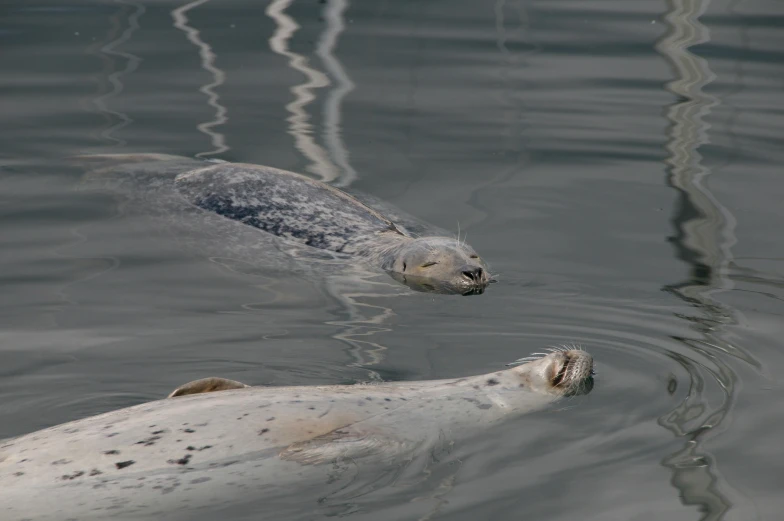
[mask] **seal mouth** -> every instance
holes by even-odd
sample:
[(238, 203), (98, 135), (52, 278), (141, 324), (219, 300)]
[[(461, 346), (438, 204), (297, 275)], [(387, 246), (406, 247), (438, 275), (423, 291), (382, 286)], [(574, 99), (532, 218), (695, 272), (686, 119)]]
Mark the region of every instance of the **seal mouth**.
[(594, 374), (592, 357), (583, 351), (572, 349), (561, 353), (563, 359), (557, 367), (551, 379), (551, 383), (554, 388), (559, 389), (567, 396), (572, 396), (586, 394), (592, 390), (594, 383), (593, 378)]
[(458, 295), (467, 296), (483, 294), (490, 282), (495, 282), (495, 280), (490, 280), (474, 282), (459, 279), (455, 282), (443, 281), (435, 279), (389, 271), (387, 273), (394, 279), (407, 286), (411, 289), (419, 292)]
[(481, 270), (481, 274), (472, 279), (464, 275), (451, 286), (457, 289), (454, 293), (459, 293), (464, 296), (482, 294), (490, 284), (498, 282), (497, 280), (485, 270)]

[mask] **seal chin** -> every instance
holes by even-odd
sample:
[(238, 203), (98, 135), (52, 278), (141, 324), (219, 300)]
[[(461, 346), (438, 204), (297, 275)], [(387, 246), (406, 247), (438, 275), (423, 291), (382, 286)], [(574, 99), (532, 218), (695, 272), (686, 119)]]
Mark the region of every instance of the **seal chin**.
[(554, 390), (568, 396), (587, 394), (592, 390), (594, 384), (593, 377), (594, 373), (592, 357), (584, 351), (576, 349), (572, 349), (564, 351), (557, 351), (547, 356), (554, 358), (549, 370), (550, 382)]

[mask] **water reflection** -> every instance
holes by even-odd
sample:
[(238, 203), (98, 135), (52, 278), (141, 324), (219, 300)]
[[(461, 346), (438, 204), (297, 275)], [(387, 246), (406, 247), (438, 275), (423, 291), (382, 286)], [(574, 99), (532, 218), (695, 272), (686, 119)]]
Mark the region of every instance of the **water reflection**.
[(335, 81), (335, 87), (329, 91), (324, 107), (324, 136), (325, 142), (333, 161), (341, 171), (340, 176), (333, 184), (337, 186), (347, 186), (356, 179), (356, 172), (349, 163), (349, 155), (341, 136), (341, 106), (343, 98), (355, 88), (354, 84), (333, 52), (339, 36), (344, 30), (343, 14), (348, 6), (348, 0), (332, 0), (325, 6), (324, 15), (326, 26), (317, 45), (316, 52), (321, 58), (329, 74)]
[[(120, 9), (109, 18), (110, 28), (105, 43), (100, 43), (90, 48), (87, 52), (97, 54), (103, 63), (103, 70), (97, 79), (99, 83), (99, 95), (91, 100), (98, 111), (106, 117), (108, 126), (99, 133), (100, 138), (105, 142), (112, 142), (120, 146), (124, 146), (126, 141), (113, 135), (118, 131), (131, 124), (134, 120), (123, 112), (109, 108), (109, 100), (119, 95), (124, 89), (122, 78), (136, 70), (141, 62), (140, 58), (134, 54), (117, 50), (121, 45), (127, 42), (140, 27), (139, 20), (147, 10), (143, 5), (128, 1), (120, 0), (114, 0), (120, 5)], [(118, 68), (117, 60), (125, 61), (125, 67)]]
[[(313, 130), (306, 107), (316, 98), (313, 90), (328, 87), (332, 83), (324, 73), (312, 67), (306, 57), (289, 49), (289, 42), (301, 26), (289, 15), (284, 13), (293, 0), (273, 0), (264, 12), (275, 22), (277, 28), (268, 41), (272, 51), (286, 58), (290, 67), (304, 75), (306, 79), (303, 83), (293, 86), (290, 90), (295, 99), (287, 104), (286, 109), (292, 114), (286, 119), (290, 126), (288, 131), (294, 138), (296, 148), (305, 155), (311, 163), (306, 167), (308, 171), (318, 176), (323, 182), (333, 182), (339, 178), (339, 171), (333, 163), (325, 149), (318, 145), (313, 137)], [(335, 26), (333, 17), (333, 27), (328, 26), (320, 44), (323, 54), (329, 54), (342, 27)]]
[(189, 25), (189, 21), (186, 12), (207, 3), (210, 0), (194, 0), (176, 9), (171, 12), (175, 27), (185, 33), (188, 40), (198, 48), (202, 68), (212, 76), (212, 81), (200, 87), (199, 90), (207, 96), (209, 105), (216, 110), (214, 118), (210, 121), (197, 125), (197, 129), (209, 137), (213, 146), (213, 150), (196, 154), (197, 157), (202, 157), (220, 154), (230, 149), (225, 143), (225, 136), (212, 128), (222, 125), (228, 121), (227, 110), (221, 103), (216, 88), (224, 84), (226, 77), (225, 72), (215, 65), (216, 56), (210, 45), (201, 38), (200, 31)]
[[(665, 19), (667, 31), (655, 46), (673, 69), (675, 77), (666, 87), (680, 100), (670, 106), (666, 115), (669, 121), (666, 162), (669, 185), (679, 193), (673, 221), (676, 234), (671, 239), (677, 257), (690, 266), (690, 275), (687, 280), (663, 287), (701, 311), (702, 317), (685, 317), (701, 335), (700, 339), (674, 338), (689, 348), (689, 357), (674, 352), (668, 353), (689, 375), (689, 388), (683, 401), (674, 409), (659, 419), (659, 424), (688, 441), (681, 450), (663, 459), (662, 464), (672, 470), (672, 485), (678, 488), (683, 504), (698, 506), (704, 520), (720, 520), (733, 505), (726, 495), (727, 483), (720, 478), (713, 457), (700, 445), (706, 435), (720, 426), (731, 410), (737, 390), (735, 371), (722, 359), (727, 354), (755, 364), (749, 354), (721, 338), (721, 326), (736, 322), (734, 311), (712, 298), (714, 294), (732, 288), (727, 275), (734, 238), (735, 219), (707, 188), (705, 181), (710, 172), (703, 164), (699, 148), (707, 142), (709, 125), (704, 119), (720, 101), (702, 89), (715, 79), (707, 61), (689, 52), (689, 47), (709, 41), (708, 30), (699, 20), (711, 0), (671, 0)], [(720, 406), (712, 407), (705, 399), (706, 387), (713, 380), (723, 396)]]

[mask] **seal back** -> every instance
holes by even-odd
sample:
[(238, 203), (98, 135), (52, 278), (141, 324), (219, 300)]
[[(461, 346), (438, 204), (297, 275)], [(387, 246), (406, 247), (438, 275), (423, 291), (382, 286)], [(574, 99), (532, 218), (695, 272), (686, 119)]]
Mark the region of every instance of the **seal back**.
[(225, 163), (198, 169), (178, 175), (175, 180), (177, 189), (191, 204), (278, 236), (296, 240), (310, 246), (331, 251), (351, 253), (350, 245), (384, 231), (400, 232), (393, 223), (355, 198), (325, 184), (295, 173), (264, 166)]

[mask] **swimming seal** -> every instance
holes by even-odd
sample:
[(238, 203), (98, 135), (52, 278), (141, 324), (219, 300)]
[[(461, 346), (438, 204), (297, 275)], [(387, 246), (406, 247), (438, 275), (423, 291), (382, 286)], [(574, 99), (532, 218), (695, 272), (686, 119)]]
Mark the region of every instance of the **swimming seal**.
[[(593, 359), (585, 351), (560, 349), (540, 358), (503, 370), (479, 376), (441, 380), (346, 386), (267, 387), (235, 388), (244, 384), (228, 381), (229, 390), (209, 392), (219, 378), (189, 386), (206, 391), (147, 403), (60, 425), (0, 442), (0, 517), (3, 521), (83, 519), (196, 519), (200, 508), (220, 509), (265, 500), (281, 489), (291, 498), (291, 486), (315, 483), (321, 492), (337, 479), (335, 473), (342, 463), (356, 469), (393, 466), (430, 453), (440, 443), (451, 443), (485, 431), (498, 424), (542, 408), (564, 396), (590, 392), (593, 385)], [(253, 519), (276, 519), (273, 512)]]
[(356, 197), (326, 184), (299, 174), (266, 166), (237, 163), (208, 163), (157, 154), (85, 156), (80, 158), (83, 162), (99, 165), (104, 173), (113, 171), (105, 165), (132, 165), (132, 169), (154, 169), (159, 163), (163, 172), (168, 164), (178, 169), (173, 182), (178, 194), (194, 206), (283, 238), (323, 250), (360, 257), (393, 275), (395, 279), (419, 291), (467, 294), (481, 293), (492, 280), (487, 265), (470, 245), (456, 238), (432, 235), (419, 236), (415, 231), (361, 201)]

